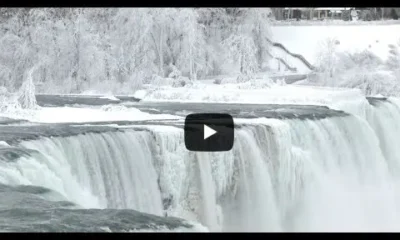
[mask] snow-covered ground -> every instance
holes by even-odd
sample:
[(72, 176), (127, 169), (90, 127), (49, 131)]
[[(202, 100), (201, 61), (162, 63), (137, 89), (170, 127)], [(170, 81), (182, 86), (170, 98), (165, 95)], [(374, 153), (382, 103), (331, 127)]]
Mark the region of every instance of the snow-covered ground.
[(281, 85), (263, 86), (259, 83), (253, 85), (252, 83), (232, 84), (223, 84), (219, 85), (213, 84), (205, 84), (200, 82), (190, 87), (173, 88), (171, 87), (164, 87), (157, 90), (150, 91), (145, 95), (141, 93), (144, 97), (141, 101), (163, 101), (186, 102), (209, 102), (232, 103), (281, 104), (294, 104), (317, 105), (325, 105), (343, 100), (356, 100), (364, 97), (359, 90), (355, 89), (330, 88), (292, 85)]
[(342, 26), (357, 25), (389, 25), (393, 25), (400, 24), (400, 20), (387, 19), (382, 21), (383, 20), (369, 21), (345, 21), (337, 19), (327, 19), (323, 20), (298, 20), (300, 21), (294, 20), (288, 20), (282, 21), (276, 20), (272, 20), (271, 23), (274, 26), (308, 26), (312, 25), (314, 26), (325, 25), (323, 26), (330, 25)]
[(362, 24), (325, 25), (327, 24), (316, 25), (284, 26), (272, 26), (271, 29), (273, 41), (281, 43), (291, 51), (291, 52), (303, 55), (311, 64), (315, 64), (318, 50), (321, 48), (321, 42), (329, 38), (336, 38), (339, 42), (337, 49), (339, 51), (344, 51), (353, 52), (368, 49), (384, 60), (388, 57), (389, 49), (387, 44), (396, 44), (400, 39), (400, 22), (390, 24), (383, 21), (380, 25), (376, 24), (360, 25)]
[(311, 105), (326, 106), (338, 110), (342, 110), (357, 115), (363, 115), (364, 107), (368, 104), (365, 97), (362, 92), (358, 89), (335, 88), (297, 85), (283, 85), (275, 84), (271, 85), (263, 84), (263, 80), (258, 80), (245, 83), (235, 84), (223, 84), (219, 85), (199, 82), (189, 87), (174, 88), (170, 87), (166, 87), (160, 88), (146, 92), (143, 90), (139, 93), (143, 96), (142, 101), (157, 102), (203, 102), (226, 103), (269, 104), (282, 104)]

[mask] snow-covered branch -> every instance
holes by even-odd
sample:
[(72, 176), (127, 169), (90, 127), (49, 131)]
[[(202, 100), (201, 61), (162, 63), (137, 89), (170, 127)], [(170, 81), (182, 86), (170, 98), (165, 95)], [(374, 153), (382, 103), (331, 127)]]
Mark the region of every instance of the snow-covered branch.
[(32, 74), (38, 92), (67, 93), (89, 90), (108, 91), (123, 93), (129, 93), (141, 87), (142, 83), (150, 83), (155, 75), (167, 77), (175, 66), (183, 76), (192, 79), (203, 78), (211, 75), (228, 74), (239, 72), (243, 75), (251, 75), (267, 60), (269, 29), (268, 9), (247, 9), (225, 8), (181, 9), (177, 8), (149, 9), (28, 9), (20, 9), (3, 9), (0, 27), (0, 85), (15, 93), (20, 88), (25, 80), (24, 73), (34, 66), (40, 66)]

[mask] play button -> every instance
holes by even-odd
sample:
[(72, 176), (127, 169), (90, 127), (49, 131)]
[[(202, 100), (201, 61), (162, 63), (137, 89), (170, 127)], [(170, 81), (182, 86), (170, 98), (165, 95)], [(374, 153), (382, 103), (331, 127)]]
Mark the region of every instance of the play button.
[(184, 136), (185, 144), (186, 148), (190, 151), (202, 151), (204, 152), (227, 151), (231, 150), (233, 146), (234, 134), (234, 126), (233, 119), (230, 115), (226, 114), (208, 113), (197, 113), (188, 115), (185, 120), (184, 131)]
[(204, 135), (204, 140), (217, 133), (216, 131), (206, 125), (204, 125), (204, 131), (203, 129)]

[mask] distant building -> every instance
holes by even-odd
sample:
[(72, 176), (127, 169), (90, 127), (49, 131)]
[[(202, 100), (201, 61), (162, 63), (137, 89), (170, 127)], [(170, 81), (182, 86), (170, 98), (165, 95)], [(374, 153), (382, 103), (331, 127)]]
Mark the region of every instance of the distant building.
[(368, 21), (390, 19), (400, 19), (400, 8), (273, 8), (272, 11), (274, 16), (276, 20), (319, 20), (330, 19), (353, 20), (357, 20)]
[(283, 18), (284, 20), (293, 19), (299, 20), (302, 19), (313, 20), (334, 19), (342, 19), (345, 12), (350, 13), (350, 12), (352, 8), (284, 8)]
[(344, 11), (345, 12), (350, 12), (352, 8), (315, 8), (311, 10), (314, 12), (313, 17), (313, 19), (318, 19), (316, 20), (323, 19), (342, 19)]
[(307, 19), (306, 16), (308, 11), (310, 11), (310, 8), (284, 8), (283, 13), (283, 18), (284, 20), (293, 19)]

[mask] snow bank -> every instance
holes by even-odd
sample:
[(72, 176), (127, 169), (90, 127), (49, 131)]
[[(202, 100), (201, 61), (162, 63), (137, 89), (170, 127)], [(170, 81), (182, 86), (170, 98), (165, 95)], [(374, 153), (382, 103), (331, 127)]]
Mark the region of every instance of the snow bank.
[(369, 24), (372, 22), (368, 22), (368, 25), (364, 25), (349, 23), (345, 25), (315, 25), (315, 24), (307, 26), (271, 26), (272, 40), (280, 43), (287, 47), (291, 52), (303, 55), (311, 64), (316, 64), (316, 55), (321, 42), (328, 38), (336, 38), (339, 42), (338, 51), (343, 51), (353, 52), (368, 49), (384, 60), (387, 59), (389, 51), (388, 44), (395, 44), (400, 38), (400, 20), (391, 24), (385, 24), (379, 25)]
[(363, 117), (365, 113), (365, 109), (368, 103), (362, 91), (358, 89), (319, 87), (313, 86), (291, 85), (274, 85), (266, 87), (261, 87), (257, 86), (253, 88), (245, 84), (205, 84), (197, 83), (190, 87), (174, 88), (166, 87), (147, 92), (141, 102), (212, 102), (217, 103), (278, 104), (316, 105), (323, 106), (327, 106), (333, 109), (341, 110)]
[(322, 25), (325, 26), (334, 25), (338, 26), (361, 25), (395, 25), (400, 24), (400, 20), (388, 20), (380, 21), (382, 20), (374, 21), (346, 21), (334, 19), (333, 20), (328, 19), (324, 20), (313, 20), (315, 21), (308, 20), (304, 20), (296, 21), (298, 20), (290, 21), (271, 21), (272, 26), (313, 26), (317, 25), (318, 26)]
[(180, 119), (180, 117), (166, 114), (151, 114), (143, 112), (135, 108), (120, 106), (104, 106), (100, 108), (85, 108), (63, 107), (45, 107), (34, 110), (27, 110), (20, 112), (4, 114), (0, 114), (0, 116), (3, 116), (28, 120), (33, 122), (50, 123), (77, 122), (88, 122), (111, 121), (136, 121), (158, 119)]
[(139, 90), (135, 92), (133, 96), (134, 97), (140, 99), (141, 99), (146, 95), (146, 91), (144, 90)]
[(112, 95), (108, 96), (103, 96), (99, 98), (104, 99), (106, 99), (114, 101), (119, 101), (121, 100)]
[(360, 90), (356, 89), (350, 89), (332, 88), (305, 86), (291, 85), (280, 86), (276, 85), (266, 88), (253, 89), (243, 84), (227, 84), (217, 85), (199, 84), (195, 87), (170, 88), (166, 87), (156, 90), (148, 92), (141, 101), (162, 101), (185, 102), (214, 102), (231, 103), (280, 104), (296, 104), (319, 105), (325, 105), (340, 101), (348, 101), (365, 99)]

